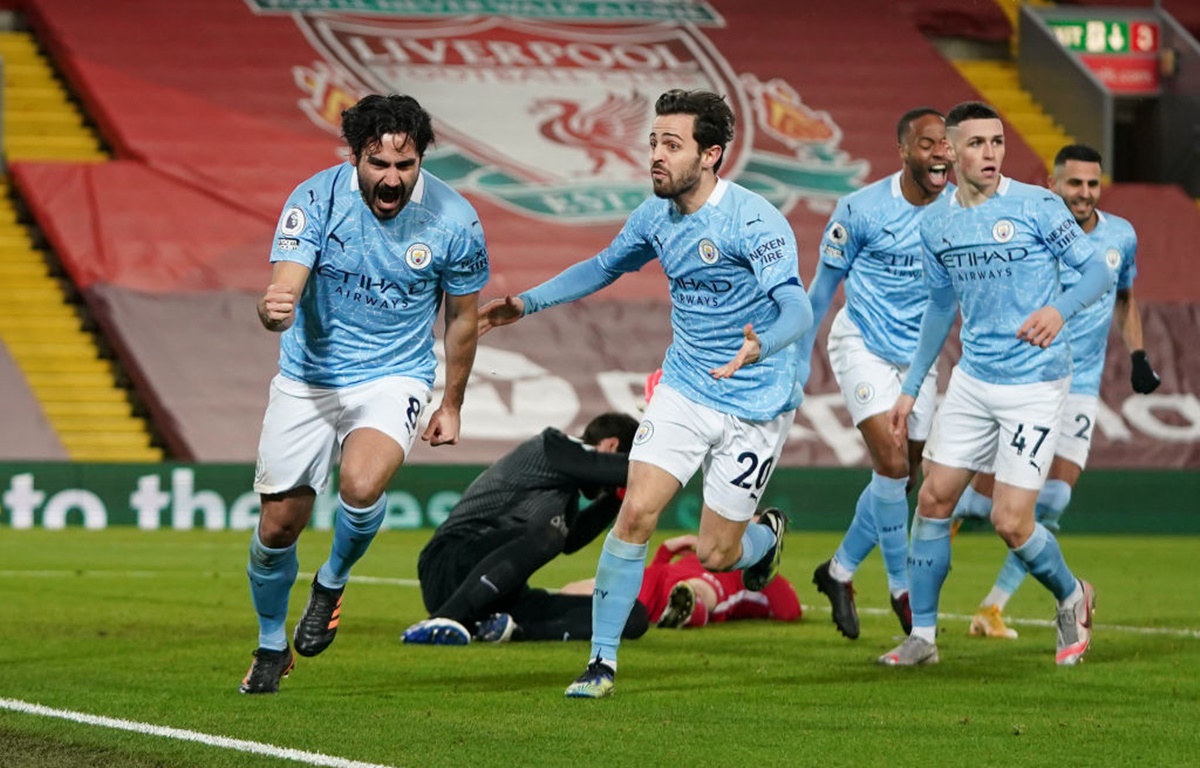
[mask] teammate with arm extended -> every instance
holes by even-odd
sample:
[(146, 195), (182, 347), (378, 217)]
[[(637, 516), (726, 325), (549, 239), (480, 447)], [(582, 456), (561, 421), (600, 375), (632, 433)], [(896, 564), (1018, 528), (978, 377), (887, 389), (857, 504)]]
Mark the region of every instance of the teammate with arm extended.
[[(1110, 326), (1115, 323), (1133, 362), (1131, 385), (1135, 392), (1148, 395), (1160, 382), (1144, 351), (1141, 319), (1133, 292), (1136, 265), (1137, 236), (1129, 221), (1098, 209), (1102, 188), (1102, 157), (1095, 149), (1082, 145), (1066, 145), (1057, 153), (1047, 186), (1064, 200), (1082, 230), (1116, 275), (1115, 285), (1096, 302), (1082, 309), (1065, 327), (1072, 354), (1073, 376), (1060, 423), (1061, 432), (1046, 482), (1038, 495), (1035, 518), (1049, 530), (1057, 533), (1060, 519), (1069, 504), (1073, 488), (1086, 465), (1098, 412), (1101, 377), (1106, 355)], [(1028, 572), (1023, 561), (1009, 553), (992, 588), (973, 617), (969, 631), (972, 636), (1015, 639), (1018, 633), (1005, 624), (1002, 612)], [(954, 513), (955, 526), (968, 517), (986, 518), (991, 511), (992, 474), (978, 474), (959, 500)], [(1079, 281), (1079, 272), (1066, 266), (1059, 275), (1065, 290)]]
[(673, 341), (666, 353), (662, 378), (646, 410), (631, 452), (627, 491), (613, 529), (606, 538), (598, 566), (594, 594), (591, 662), (565, 695), (592, 699), (612, 694), (621, 632), (638, 595), (649, 541), (663, 509), (699, 468), (704, 466), (704, 489), (697, 552), (700, 562), (711, 571), (743, 569), (747, 588), (762, 589), (776, 571), (787, 518), (777, 510), (765, 510), (759, 524), (748, 525), (777, 461), (800, 398), (797, 339), (811, 327), (811, 307), (799, 278), (795, 239), (788, 221), (762, 197), (717, 176), (734, 128), (733, 112), (721, 97), (710, 92), (672, 90), (658, 98), (649, 139), (651, 179), (655, 196), (639, 206), (607, 249), (519, 296), (491, 301), (481, 309), (480, 332), (516, 321), (525, 315), (586, 296), (657, 258), (666, 272), (672, 303)]
[[(910, 540), (909, 573), (913, 628), (906, 641), (877, 660), (896, 667), (938, 662), (936, 639), (938, 598), (950, 565), (950, 518), (957, 501), (975, 473), (995, 468), (996, 480), (992, 518), (998, 535), (1058, 601), (1056, 664), (1075, 665), (1090, 647), (1095, 590), (1072, 573), (1052, 532), (1035, 520), (1034, 509), (1059, 437), (1061, 414), (1070, 383), (1070, 347), (1059, 331), (1080, 309), (1098, 299), (1112, 284), (1111, 273), (1060, 199), (1046, 189), (1010, 180), (1000, 173), (1005, 151), (1003, 124), (994, 109), (979, 102), (962, 102), (947, 114), (946, 123), (958, 188), (928, 209), (920, 226), (930, 297), (915, 355), (900, 396), (889, 415), (897, 445), (903, 445), (916, 394), (961, 309), (962, 358), (955, 367), (924, 452), (926, 463)], [(1080, 279), (1070, 290), (1060, 291), (1058, 275), (1061, 264), (1080, 271)]]
[(932, 108), (917, 108), (903, 114), (897, 124), (898, 151), (902, 169), (840, 199), (822, 237), (817, 270), (808, 290), (814, 313), (814, 326), (803, 339), (802, 352), (806, 360), (819, 325), (839, 284), (845, 281), (846, 302), (832, 324), (828, 341), (829, 360), (848, 410), (868, 448), (873, 469), (870, 481), (859, 497), (850, 526), (832, 558), (820, 564), (813, 573), (813, 584), (830, 599), (833, 621), (842, 635), (855, 640), (860, 634), (852, 580), (857, 569), (877, 544), (885, 564), (891, 604), (906, 635), (911, 627), (907, 567), (909, 505), (906, 492), (913, 486), (936, 404), (936, 370), (932, 367), (922, 384), (908, 424), (908, 445), (898, 446), (893, 441), (887, 415), (897, 396), (913, 355), (928, 294), (923, 278), (919, 226), (923, 211), (947, 189), (949, 164), (943, 115)]
[(261, 496), (261, 517), (251, 539), (247, 574), (260, 628), (255, 659), (239, 690), (246, 694), (274, 693), (294, 664), (285, 628), (289, 594), (298, 572), (297, 539), (311, 517), (315, 496), (325, 490), (335, 463), (339, 465), (338, 504), (330, 556), (314, 576), (308, 603), (292, 635), (296, 653), (318, 655), (335, 639), (350, 569), (363, 555), (383, 522), (387, 507), (386, 488), (412, 448), (422, 411), (430, 400), (436, 365), (433, 324), (444, 302), (446, 371), (443, 399), (420, 437), (436, 447), (459, 441), (460, 410), (476, 350), (478, 294), (489, 276), (488, 256), (478, 216), (464, 198), (421, 168), (426, 147), (435, 139), (429, 114), (410, 96), (369, 95), (341, 114), (351, 161), (321, 171), (298, 186), (286, 202), (271, 252), (273, 277), (257, 308), (262, 326), (280, 334), (280, 372), (272, 381), (259, 445), (254, 487)]

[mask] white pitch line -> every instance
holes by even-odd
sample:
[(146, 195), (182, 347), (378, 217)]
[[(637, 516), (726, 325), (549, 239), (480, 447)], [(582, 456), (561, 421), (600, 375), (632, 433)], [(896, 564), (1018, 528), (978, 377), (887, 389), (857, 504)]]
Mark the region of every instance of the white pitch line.
[(123, 570), (119, 571), (82, 569), (60, 569), (58, 570), (0, 570), (0, 578), (42, 578), (87, 577), (153, 578), (160, 578), (167, 572), (161, 571), (135, 571)]
[[(160, 578), (173, 572), (166, 571), (79, 569), (61, 569), (57, 570), (0, 570), (0, 578), (77, 578), (82, 577), (97, 578)], [(362, 576), (352, 576), (351, 581), (357, 584), (366, 584), (411, 587), (419, 587), (419, 581), (415, 579)], [(298, 582), (310, 580), (314, 573), (299, 572), (297, 576)], [(187, 572), (177, 572), (182, 576), (195, 575)]]
[(203, 744), (216, 747), (300, 762), (310, 765), (332, 768), (394, 768), (383, 764), (370, 763), (268, 744), (207, 734), (194, 731), (160, 726), (139, 722), (92, 715), (84, 713), (51, 708), (14, 699), (0, 698), (0, 708), (28, 714), (57, 718), (85, 724)]
[[(420, 587), (420, 582), (416, 579), (411, 579), (384, 577), (358, 576), (350, 576), (350, 582), (358, 584), (385, 585), (391, 586)], [(297, 578), (298, 580), (307, 579), (314, 574), (299, 573)]]
[[(153, 571), (64, 570), (0, 570), (0, 578), (21, 577), (55, 578), (64, 577), (119, 577), (138, 578), (161, 577), (164, 572)], [(1095, 629), (1147, 635), (1168, 636), (1200, 639), (1200, 630), (1149, 627), (1109, 624), (1096, 624)], [(363, 576), (352, 576), (349, 581), (358, 584), (410, 587), (420, 587), (419, 581), (415, 579)], [(1049, 620), (1005, 617), (1006, 623), (1016, 625), (1054, 627), (1056, 622)], [(892, 610), (876, 608), (859, 608), (858, 613), (880, 616), (892, 616)], [(970, 621), (973, 616), (955, 614), (939, 613), (939, 620)], [(803, 610), (807, 612), (818, 611), (830, 614), (829, 606), (802, 605)], [(311, 580), (313, 572), (299, 572), (296, 583)]]

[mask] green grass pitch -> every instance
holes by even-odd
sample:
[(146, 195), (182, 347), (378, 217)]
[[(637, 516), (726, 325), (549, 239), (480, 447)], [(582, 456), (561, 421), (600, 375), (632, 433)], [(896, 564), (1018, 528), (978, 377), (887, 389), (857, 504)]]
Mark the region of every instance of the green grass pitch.
[[(257, 635), (244, 572), (248, 535), (243, 532), (0, 530), (0, 700), (0, 766), (208, 767), (318, 764), (309, 756), (296, 761), (176, 738), (84, 724), (22, 711), (14, 702), (340, 757), (343, 765), (434, 766), (823, 766), (1187, 766), (1200, 764), (1200, 601), (1196, 565), (1200, 539), (1183, 536), (1061, 536), (1070, 565), (1098, 588), (1094, 649), (1079, 668), (1055, 668), (1052, 598), (1029, 579), (1007, 610), (1022, 635), (1015, 641), (969, 639), (966, 624), (1002, 562), (1003, 544), (989, 532), (960, 534), (941, 604), (941, 665), (912, 669), (879, 668), (873, 659), (899, 642), (877, 554), (856, 577), (862, 621), (861, 639), (847, 642), (833, 628), (827, 604), (809, 583), (812, 569), (835, 550), (837, 534), (789, 533), (782, 572), (796, 584), (806, 611), (800, 623), (739, 622), (696, 630), (656, 630), (623, 646), (615, 698), (599, 701), (567, 700), (562, 691), (585, 665), (589, 646), (578, 642), (447, 648), (402, 646), (397, 635), (424, 614), (415, 580), (415, 558), (430, 532), (383, 532), (353, 575), (372, 578), (348, 586), (338, 641), (318, 659), (300, 659), (276, 697), (237, 694)], [(534, 583), (546, 587), (594, 575), (597, 545), (559, 560), (535, 576)], [(300, 540), (301, 571), (310, 576), (327, 553), (329, 534), (309, 531)], [(292, 596), (289, 630), (306, 600), (308, 576), (302, 575)]]

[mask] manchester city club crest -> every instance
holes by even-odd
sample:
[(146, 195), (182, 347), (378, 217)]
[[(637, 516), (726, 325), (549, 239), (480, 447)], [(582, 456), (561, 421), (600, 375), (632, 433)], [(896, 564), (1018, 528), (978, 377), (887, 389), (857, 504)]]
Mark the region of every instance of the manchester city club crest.
[(718, 261), (720, 253), (714, 243), (706, 237), (698, 243), (698, 250), (699, 256), (702, 262), (708, 265), (713, 265)]
[[(621, 221), (650, 195), (647, 142), (656, 97), (668, 89), (707, 89), (726, 96), (736, 115), (738, 130), (723, 159), (721, 175), (758, 191), (785, 213), (801, 199), (824, 206), (859, 187), (869, 168), (838, 148), (842, 132), (827, 113), (810, 109), (788, 83), (736, 72), (704, 31), (726, 23), (705, 1), (611, 3), (602, 18), (589, 15), (588, 4), (529, 4), (527, 11), (459, 16), (466, 6), (442, 0), (399, 6), (390, 12), (378, 7), (369, 16), (352, 0), (325, 0), (320, 13), (293, 12), (294, 19), (321, 59), (310, 67), (295, 67), (294, 80), (310, 96), (299, 104), (313, 121), (337, 134), (339, 111), (367, 93), (410, 93), (433, 115), (439, 141), (423, 162), (426, 169), (458, 189), (481, 195), (514, 212), (567, 224)], [(293, 3), (251, 0), (261, 13), (281, 12)]]
[(1121, 265), (1122, 259), (1122, 254), (1117, 248), (1109, 248), (1105, 254), (1105, 260), (1107, 265), (1111, 270), (1115, 270)]
[(995, 241), (1001, 243), (1006, 243), (1010, 241), (1015, 234), (1015, 227), (1012, 221), (1005, 219), (1000, 219), (994, 223), (992, 230), (992, 235)]
[(854, 396), (857, 403), (864, 405), (868, 403), (873, 399), (875, 392), (873, 386), (867, 382), (859, 382), (854, 389)]
[(418, 270), (423, 270), (428, 266), (431, 260), (431, 250), (429, 246), (423, 243), (417, 243), (412, 245), (406, 250), (405, 257), (406, 263), (412, 268)]
[(651, 438), (654, 432), (654, 425), (649, 421), (643, 421), (639, 426), (634, 436), (633, 443), (637, 445), (645, 444)]

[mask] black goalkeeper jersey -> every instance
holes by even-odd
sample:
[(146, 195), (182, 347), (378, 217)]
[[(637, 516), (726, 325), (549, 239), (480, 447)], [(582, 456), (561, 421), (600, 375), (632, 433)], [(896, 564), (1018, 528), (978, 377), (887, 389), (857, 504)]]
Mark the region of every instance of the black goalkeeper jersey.
[[(570, 552), (586, 544), (612, 521), (619, 507), (614, 491), (626, 483), (629, 456), (618, 453), (601, 453), (553, 428), (548, 429), (519, 445), (478, 476), (468, 487), (445, 521), (435, 531), (429, 545), (443, 537), (474, 539), (502, 530), (516, 531), (525, 528), (531, 520), (562, 514), (568, 540), (565, 551)], [(581, 494), (594, 501), (581, 512), (579, 498)]]

